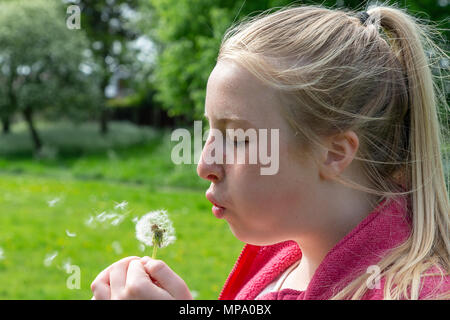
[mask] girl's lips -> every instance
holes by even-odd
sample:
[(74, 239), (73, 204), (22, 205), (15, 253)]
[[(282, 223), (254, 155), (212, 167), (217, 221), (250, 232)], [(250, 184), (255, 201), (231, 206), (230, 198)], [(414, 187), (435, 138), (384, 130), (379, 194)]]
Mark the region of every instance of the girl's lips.
[(220, 219), (221, 218), (224, 216), (226, 208), (220, 205), (216, 199), (211, 192), (207, 191), (206, 194), (206, 198), (213, 204), (212, 211), (215, 216)]
[(225, 209), (225, 207), (221, 206), (219, 202), (216, 199), (211, 192), (207, 191), (206, 194), (206, 198), (216, 207), (221, 209)]
[(221, 207), (217, 207), (216, 205), (213, 205), (212, 210), (213, 214), (217, 217), (215, 218), (219, 218), (219, 219), (223, 217), (226, 209)]

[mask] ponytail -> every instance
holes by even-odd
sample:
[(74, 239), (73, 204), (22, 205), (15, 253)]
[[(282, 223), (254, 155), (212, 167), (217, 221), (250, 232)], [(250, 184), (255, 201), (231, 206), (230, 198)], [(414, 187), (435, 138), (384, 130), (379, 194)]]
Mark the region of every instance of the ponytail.
[[(442, 146), (445, 133), (441, 132), (438, 114), (438, 104), (442, 103), (447, 111), (448, 107), (444, 95), (435, 84), (426, 52), (433, 52), (447, 56), (435, 45), (426, 31), (426, 26), (418, 23), (414, 18), (400, 9), (386, 6), (375, 6), (366, 11), (382, 37), (387, 42), (403, 68), (407, 87), (407, 113), (404, 118), (404, 126), (409, 130), (406, 146), (409, 156), (402, 174), (403, 186), (411, 192), (412, 232), (410, 238), (379, 263), (384, 267), (386, 280), (384, 290), (384, 299), (418, 299), (420, 294), (420, 277), (440, 275), (442, 277), (449, 272), (450, 241), (449, 236), (449, 198), (444, 176)], [(365, 290), (361, 288), (354, 293), (353, 298), (360, 298)], [(350, 291), (351, 286), (334, 297), (342, 297)], [(438, 273), (424, 275), (424, 271), (434, 268)], [(361, 286), (361, 281), (355, 281), (356, 286)]]

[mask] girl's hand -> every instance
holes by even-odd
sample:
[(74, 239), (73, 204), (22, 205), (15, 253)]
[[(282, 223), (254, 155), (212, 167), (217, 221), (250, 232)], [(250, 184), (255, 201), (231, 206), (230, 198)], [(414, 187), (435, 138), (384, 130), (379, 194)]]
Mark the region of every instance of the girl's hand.
[(153, 300), (193, 300), (192, 296), (185, 282), (161, 260), (155, 260), (148, 257), (138, 258), (140, 257), (132, 256), (119, 260), (101, 272), (91, 284), (91, 289), (93, 293), (92, 299), (96, 300), (123, 299), (129, 299), (138, 300), (142, 299)]

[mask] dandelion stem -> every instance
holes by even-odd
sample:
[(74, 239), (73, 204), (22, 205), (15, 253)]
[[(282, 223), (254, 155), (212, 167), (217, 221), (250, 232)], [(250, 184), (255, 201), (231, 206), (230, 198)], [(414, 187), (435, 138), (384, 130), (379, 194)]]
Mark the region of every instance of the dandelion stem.
[(152, 259), (156, 259), (157, 246), (155, 244), (153, 247)]

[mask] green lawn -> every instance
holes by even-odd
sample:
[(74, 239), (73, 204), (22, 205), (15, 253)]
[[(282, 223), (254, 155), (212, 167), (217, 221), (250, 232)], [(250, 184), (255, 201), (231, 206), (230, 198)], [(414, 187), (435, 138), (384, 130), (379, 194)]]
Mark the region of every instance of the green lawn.
[[(5, 140), (0, 139), (0, 146), (10, 145), (10, 149), (0, 159), (0, 202), (1, 206), (0, 227), (0, 299), (91, 299), (90, 283), (102, 269), (123, 257), (133, 255), (151, 255), (151, 248), (142, 251), (135, 237), (133, 219), (155, 209), (166, 209), (174, 224), (177, 239), (175, 243), (158, 251), (158, 256), (183, 278), (198, 299), (216, 299), (225, 280), (243, 244), (233, 236), (224, 220), (218, 220), (212, 215), (210, 204), (203, 195), (208, 185), (195, 174), (195, 165), (177, 166), (170, 161), (170, 137), (167, 132), (143, 133), (144, 138), (136, 140), (128, 146), (113, 141), (101, 148), (86, 150), (81, 147), (77, 154), (63, 151), (54, 157), (35, 159), (29, 158), (30, 146), (14, 149), (14, 139), (22, 139), (23, 131), (17, 130)], [(124, 220), (117, 226), (104, 221), (91, 225), (87, 223), (90, 217), (104, 212), (124, 214)], [(66, 284), (70, 276), (63, 266), (68, 264), (79, 266), (81, 273), (81, 289), (69, 289)], [(118, 123), (110, 136), (119, 133), (125, 138), (124, 128)], [(40, 127), (48, 138), (62, 133), (57, 131), (50, 135), (51, 128)], [(115, 209), (115, 204), (126, 200), (128, 204), (125, 210)], [(83, 141), (78, 141), (71, 136), (74, 145), (83, 146)], [(53, 144), (54, 149), (65, 140), (59, 135), (61, 141)], [(54, 259), (45, 263), (46, 257), (56, 254)], [(147, 129), (135, 129), (135, 133)], [(53, 199), (60, 199), (52, 205)]]

